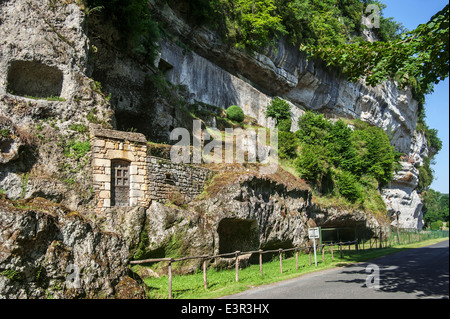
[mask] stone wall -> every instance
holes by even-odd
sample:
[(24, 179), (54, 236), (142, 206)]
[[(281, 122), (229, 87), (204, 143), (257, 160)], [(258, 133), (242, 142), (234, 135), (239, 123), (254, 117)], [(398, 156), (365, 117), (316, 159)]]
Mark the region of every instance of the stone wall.
[(147, 142), (143, 134), (136, 133), (124, 132), (106, 129), (92, 125), (90, 129), (92, 142), (91, 143), (93, 150), (93, 187), (98, 199), (98, 209), (111, 207), (111, 164), (113, 160), (124, 160), (129, 162), (129, 182), (130, 186), (129, 201), (129, 206), (147, 206), (149, 203), (149, 195), (147, 192), (148, 179), (147, 168)]
[(129, 201), (128, 206), (148, 206), (151, 200), (171, 200), (176, 196), (179, 201), (181, 196), (183, 202), (192, 200), (202, 192), (205, 182), (211, 173), (208, 169), (187, 164), (176, 164), (167, 159), (147, 155), (147, 142), (143, 134), (104, 129), (96, 125), (91, 125), (90, 129), (93, 154), (93, 188), (98, 200), (97, 208), (100, 212), (107, 208), (113, 207), (112, 163), (116, 160), (122, 160), (129, 163)]
[(204, 187), (205, 182), (211, 174), (210, 170), (200, 167), (187, 164), (177, 164), (165, 159), (148, 156), (149, 187), (151, 199), (158, 200), (173, 199), (180, 194), (184, 197), (184, 201), (188, 201), (192, 200), (202, 192)]

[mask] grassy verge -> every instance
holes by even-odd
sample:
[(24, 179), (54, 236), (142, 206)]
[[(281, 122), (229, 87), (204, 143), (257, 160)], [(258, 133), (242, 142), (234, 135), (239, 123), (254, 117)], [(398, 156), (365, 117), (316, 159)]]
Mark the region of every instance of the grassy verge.
[[(201, 271), (191, 275), (177, 275), (173, 277), (173, 298), (186, 299), (205, 299), (216, 298), (227, 295), (235, 294), (254, 287), (297, 277), (308, 273), (370, 260), (379, 257), (399, 252), (406, 249), (422, 247), (446, 240), (449, 238), (438, 238), (410, 244), (397, 245), (392, 247), (377, 249), (360, 250), (358, 254), (354, 251), (354, 245), (349, 253), (347, 246), (343, 251), (343, 255), (341, 259), (337, 246), (333, 249), (334, 253), (334, 262), (332, 259), (329, 247), (326, 250), (324, 263), (322, 260), (322, 254), (318, 252), (318, 266), (314, 267), (314, 257), (312, 257), (312, 265), (309, 267), (309, 255), (301, 253), (299, 255), (299, 268), (296, 270), (296, 261), (295, 257), (283, 258), (283, 273), (280, 272), (280, 265), (278, 256), (274, 257), (273, 261), (269, 262), (263, 264), (263, 276), (260, 276), (259, 265), (252, 265), (239, 271), (239, 282), (235, 282), (235, 270), (224, 270), (218, 271), (210, 268), (207, 272), (208, 290), (205, 290), (203, 284), (203, 272)], [(168, 298), (168, 276), (162, 276), (159, 278), (147, 278), (144, 281), (148, 287), (147, 292), (148, 297), (154, 299), (163, 299)]]

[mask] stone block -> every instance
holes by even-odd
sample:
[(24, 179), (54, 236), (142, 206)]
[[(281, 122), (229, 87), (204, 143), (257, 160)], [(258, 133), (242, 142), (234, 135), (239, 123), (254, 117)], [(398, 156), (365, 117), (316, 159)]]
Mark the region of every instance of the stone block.
[(115, 145), (114, 145), (115, 143), (107, 141), (105, 147), (108, 149), (115, 149)]
[(104, 199), (103, 202), (103, 207), (111, 207), (111, 200), (109, 199)]
[(94, 158), (92, 164), (95, 167), (111, 167), (111, 160), (107, 159)]
[(110, 182), (111, 177), (109, 176), (111, 175), (101, 174), (93, 174), (93, 181), (96, 182)]
[(132, 190), (134, 189), (130, 190), (130, 198), (139, 198), (143, 197), (144, 194), (145, 193), (139, 190)]
[(105, 199), (110, 199), (111, 195), (111, 192), (109, 191), (100, 191), (99, 196), (100, 198)]
[(133, 183), (145, 183), (145, 179), (144, 176), (138, 175), (130, 175), (130, 182)]
[(138, 170), (137, 165), (133, 165), (135, 164), (131, 165), (130, 166), (130, 175), (136, 175), (138, 174)]
[(96, 147), (101, 147), (101, 148), (105, 147), (105, 142), (106, 144), (105, 140), (99, 139), (95, 139), (93, 143), (93, 146)]

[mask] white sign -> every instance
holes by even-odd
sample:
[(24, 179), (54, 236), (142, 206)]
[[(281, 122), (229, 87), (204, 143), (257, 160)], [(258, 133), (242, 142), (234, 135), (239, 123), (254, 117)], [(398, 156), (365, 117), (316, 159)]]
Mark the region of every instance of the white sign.
[(319, 239), (320, 237), (320, 232), (318, 227), (314, 227), (316, 228), (309, 228), (308, 233), (310, 239), (313, 239), (314, 255), (315, 261), (315, 265), (317, 268), (317, 263), (316, 246), (316, 239)]
[(319, 229), (318, 227), (314, 228), (309, 228), (308, 233), (310, 239), (316, 239), (320, 238), (320, 234)]

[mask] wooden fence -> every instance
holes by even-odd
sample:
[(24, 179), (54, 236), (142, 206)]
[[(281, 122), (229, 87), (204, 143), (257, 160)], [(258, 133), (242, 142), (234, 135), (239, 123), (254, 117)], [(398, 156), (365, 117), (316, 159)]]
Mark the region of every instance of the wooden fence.
[[(288, 252), (295, 251), (296, 265), (296, 269), (299, 270), (298, 259), (298, 255), (300, 251), (306, 251), (309, 255), (309, 266), (311, 266), (312, 262), (311, 254), (314, 247), (312, 246), (307, 246), (303, 247), (297, 247), (285, 249), (267, 250), (260, 250), (245, 252), (236, 251), (231, 253), (227, 253), (210, 256), (206, 255), (200, 256), (195, 256), (179, 258), (158, 258), (141, 260), (131, 261), (130, 264), (139, 264), (159, 262), (168, 262), (169, 292), (169, 299), (172, 298), (172, 263), (193, 259), (203, 259), (203, 270), (204, 288), (206, 291), (208, 286), (207, 281), (207, 261), (213, 259), (217, 258), (234, 256), (235, 260), (235, 282), (239, 281), (239, 255), (259, 254), (260, 275), (263, 276), (263, 268), (262, 255), (268, 253), (279, 253), (280, 271), (283, 274), (283, 253)], [(343, 246), (348, 245), (348, 249), (350, 252), (350, 248), (354, 243), (356, 253), (358, 253), (358, 241), (349, 241), (347, 242), (330, 243), (321, 245), (322, 257), (322, 262), (325, 262), (325, 247), (330, 247), (332, 260), (334, 262), (334, 254), (333, 247), (338, 245), (339, 249), (340, 257), (343, 258)]]

